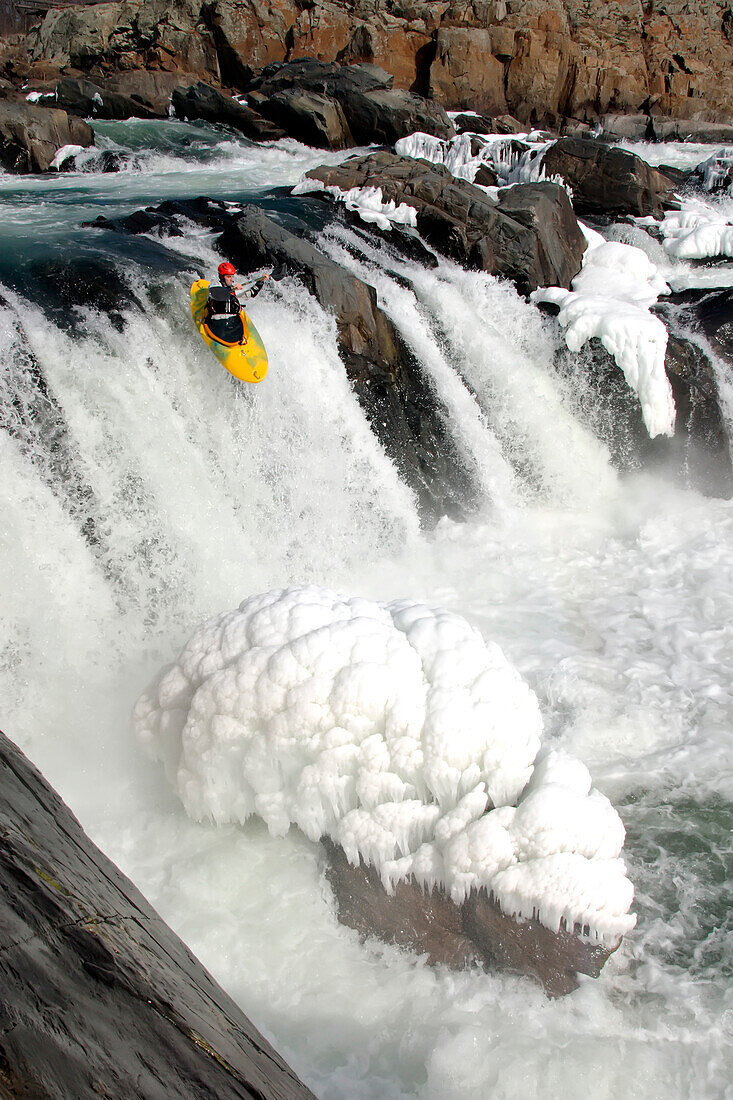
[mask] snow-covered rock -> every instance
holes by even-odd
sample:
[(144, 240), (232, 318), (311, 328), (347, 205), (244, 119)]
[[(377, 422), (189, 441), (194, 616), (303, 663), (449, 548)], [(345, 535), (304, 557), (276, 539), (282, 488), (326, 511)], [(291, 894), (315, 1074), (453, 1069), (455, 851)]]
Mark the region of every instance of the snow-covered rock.
[(530, 295), (535, 302), (549, 302), (559, 307), (558, 322), (566, 328), (565, 338), (568, 348), (576, 353), (592, 337), (598, 338), (620, 367), (629, 386), (638, 396), (644, 421), (650, 437), (673, 434), (676, 414), (672, 391), (665, 369), (668, 333), (663, 321), (648, 311), (661, 295), (669, 293), (669, 287), (658, 274), (656, 267), (642, 249), (617, 242), (607, 242), (598, 234), (585, 228), (589, 243), (580, 273), (573, 279), (570, 290), (554, 287), (542, 288)]
[(629, 911), (634, 893), (619, 855), (625, 838), (622, 823), (607, 799), (592, 788), (586, 767), (556, 752), (540, 752), (541, 718), (536, 697), (498, 648), (462, 618), (441, 608), (402, 601), (383, 604), (310, 586), (264, 592), (204, 625), (141, 697), (133, 713), (136, 735), (154, 757), (161, 759), (189, 814), (195, 819), (242, 823), (255, 813), (279, 836), (295, 824), (314, 842), (326, 834), (342, 847), (350, 861), (374, 864), (387, 890), (408, 879), (428, 888), (443, 887), (456, 904), (483, 887), (509, 915), (537, 919), (551, 929), (584, 927), (592, 940), (615, 943), (636, 921)]

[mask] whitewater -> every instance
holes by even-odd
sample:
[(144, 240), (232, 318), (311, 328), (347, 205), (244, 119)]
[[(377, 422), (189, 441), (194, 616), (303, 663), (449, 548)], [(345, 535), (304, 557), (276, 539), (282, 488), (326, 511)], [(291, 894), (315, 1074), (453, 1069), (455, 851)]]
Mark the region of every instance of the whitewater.
[[(444, 261), (432, 272), (363, 241), (341, 223), (322, 228), (319, 247), (373, 285), (446, 408), (451, 430), (480, 493), (470, 520), (422, 523), (414, 495), (382, 451), (347, 381), (336, 350), (335, 323), (293, 278), (269, 285), (250, 307), (272, 363), (265, 383), (247, 391), (227, 376), (199, 340), (189, 318), (188, 285), (218, 264), (210, 233), (188, 225), (179, 239), (132, 238), (80, 226), (100, 213), (119, 215), (168, 197), (207, 195), (237, 203), (253, 200), (284, 216), (298, 207), (289, 192), (307, 168), (340, 157), (287, 142), (262, 147), (177, 122), (98, 124), (100, 145), (131, 155), (127, 170), (111, 175), (90, 170), (47, 179), (0, 176), (0, 288), (2, 525), (0, 563), (0, 726), (44, 772), (103, 851), (121, 867), (322, 1100), (634, 1097), (733, 1097), (733, 942), (731, 938), (733, 787), (733, 506), (655, 474), (620, 474), (611, 465), (605, 424), (587, 412), (592, 399), (579, 371), (555, 372), (564, 334), (506, 284)], [(196, 823), (130, 732), (130, 716), (138, 696), (203, 622), (261, 591), (310, 583), (384, 604), (398, 599), (443, 606), (496, 644), (536, 694), (548, 743), (579, 758), (622, 817), (637, 923), (597, 979), (557, 1002), (525, 978), (440, 969), (339, 926), (318, 847), (296, 830), (275, 838), (258, 819), (218, 826)], [(85, 306), (68, 315), (61, 294), (69, 260), (77, 277), (104, 281), (110, 269), (129, 293), (110, 315)], [(701, 269), (649, 238), (646, 248), (669, 285), (703, 284)], [(612, 238), (640, 246), (643, 230), (624, 227)], [(725, 396), (733, 392), (724, 364), (716, 363)], [(715, 276), (726, 286), (731, 265), (719, 264)]]

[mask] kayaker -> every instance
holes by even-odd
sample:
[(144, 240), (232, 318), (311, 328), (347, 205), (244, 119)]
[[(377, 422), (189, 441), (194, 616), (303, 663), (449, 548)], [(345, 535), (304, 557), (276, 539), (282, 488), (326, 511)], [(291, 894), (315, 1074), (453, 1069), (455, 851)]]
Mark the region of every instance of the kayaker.
[(218, 268), (220, 285), (210, 284), (207, 308), (207, 318), (213, 320), (239, 314), (242, 307), (238, 297), (238, 293), (244, 291), (248, 297), (254, 298), (264, 286), (265, 281), (269, 278), (269, 274), (264, 274), (251, 283), (235, 283), (236, 270), (233, 264), (224, 261)]

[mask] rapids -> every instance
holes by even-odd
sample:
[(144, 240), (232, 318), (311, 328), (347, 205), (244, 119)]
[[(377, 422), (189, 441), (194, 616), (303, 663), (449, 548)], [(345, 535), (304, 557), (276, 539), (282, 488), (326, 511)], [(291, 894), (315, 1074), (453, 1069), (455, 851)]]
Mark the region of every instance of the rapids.
[[(0, 179), (1, 488), (4, 521), (0, 530), (0, 725), (43, 771), (102, 849), (119, 864), (322, 1100), (476, 1100), (508, 1098), (724, 1097), (733, 1074), (733, 973), (731, 829), (733, 822), (733, 505), (648, 474), (618, 475), (584, 411), (589, 399), (578, 372), (559, 377), (552, 367), (562, 337), (508, 286), (444, 262), (432, 272), (391, 256), (338, 225), (325, 229), (321, 247), (373, 284), (448, 410), (451, 427), (483, 493), (471, 521), (421, 528), (414, 496), (386, 459), (346, 381), (336, 350), (334, 321), (290, 278), (267, 288), (250, 307), (272, 362), (266, 383), (246, 391), (222, 371), (190, 325), (189, 281), (216, 269), (210, 234), (191, 226), (177, 239), (132, 238), (80, 227), (94, 216), (124, 213), (166, 197), (206, 195), (290, 210), (287, 188), (326, 154), (287, 142), (258, 148), (200, 125), (99, 123), (102, 144), (134, 156), (125, 172)], [(139, 693), (203, 620), (266, 588), (311, 581), (380, 601), (403, 598), (446, 605), (496, 641), (538, 695), (548, 738), (582, 759), (624, 819), (638, 924), (597, 980), (555, 1003), (524, 978), (434, 970), (394, 948), (368, 943), (338, 924), (316, 847), (295, 831), (275, 840), (260, 822), (217, 828), (193, 823), (130, 736), (130, 711)], [(75, 277), (104, 281), (113, 270), (125, 292), (110, 315), (85, 307), (68, 314), (61, 291), (71, 263)]]

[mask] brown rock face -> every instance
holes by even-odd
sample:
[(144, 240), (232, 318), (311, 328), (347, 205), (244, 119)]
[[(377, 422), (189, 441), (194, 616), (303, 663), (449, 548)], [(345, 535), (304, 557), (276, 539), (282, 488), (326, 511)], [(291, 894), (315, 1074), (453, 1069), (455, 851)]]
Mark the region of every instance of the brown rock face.
[(527, 0), (470, 0), (461, 4), (445, 0), (431, 3), (385, 0), (223, 0), (124, 0), (114, 3), (51, 11), (25, 40), (32, 62), (107, 72), (140, 68), (193, 71), (205, 80), (243, 87), (255, 69), (272, 62), (312, 56), (322, 61), (373, 61), (395, 75), (395, 88), (431, 94), (446, 108), (468, 108), (515, 115), (525, 123), (554, 124), (561, 116), (593, 121), (601, 115), (640, 114), (728, 121), (733, 113), (733, 18), (729, 0)]
[(349, 864), (341, 848), (326, 838), (322, 840), (328, 859), (327, 878), (336, 896), (340, 921), (366, 937), (371, 936), (412, 949), (426, 956), (430, 965), (443, 964), (457, 970), (476, 964), (488, 969), (508, 970), (531, 977), (552, 997), (562, 996), (578, 988), (578, 973), (596, 977), (617, 945), (610, 948), (590, 943), (578, 934), (579, 930), (554, 932), (534, 920), (520, 921), (506, 915), (485, 892), (471, 894), (462, 906), (457, 906), (440, 888), (426, 894), (412, 881), (397, 884), (393, 896), (386, 893), (375, 869), (362, 863), (356, 868)]

